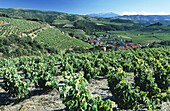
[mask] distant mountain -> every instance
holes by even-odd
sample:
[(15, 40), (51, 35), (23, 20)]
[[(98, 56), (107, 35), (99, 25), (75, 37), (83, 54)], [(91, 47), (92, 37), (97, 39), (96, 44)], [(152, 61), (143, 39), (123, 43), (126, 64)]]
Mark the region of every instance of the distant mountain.
[(124, 16), (120, 16), (117, 18), (121, 18), (125, 19), (123, 18), (134, 20), (139, 20), (146, 21), (155, 20), (153, 21), (160, 20), (170, 20), (170, 15), (122, 15)]
[(111, 12), (109, 13), (100, 13), (96, 14), (98, 13), (94, 14), (89, 14), (86, 16), (95, 17), (105, 17), (109, 18), (119, 16), (119, 15)]
[(153, 23), (160, 22), (166, 25), (170, 25), (170, 15), (122, 15), (124, 16), (119, 16), (115, 18), (125, 19), (132, 20), (136, 20), (140, 21), (144, 23)]

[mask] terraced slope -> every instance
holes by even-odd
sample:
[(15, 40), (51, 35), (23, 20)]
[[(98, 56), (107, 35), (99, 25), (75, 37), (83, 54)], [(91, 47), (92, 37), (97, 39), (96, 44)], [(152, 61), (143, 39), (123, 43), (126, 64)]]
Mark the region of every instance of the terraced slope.
[(60, 51), (66, 49), (74, 47), (91, 47), (90, 45), (80, 40), (76, 39), (73, 37), (67, 36), (70, 34), (64, 33), (66, 34), (63, 33), (58, 29), (53, 26), (51, 26), (47, 23), (39, 21), (40, 22), (27, 20), (21, 19), (17, 19), (4, 17), (0, 17), (0, 45), (1, 43), (0, 50), (0, 55), (3, 56), (12, 56), (14, 57), (24, 55), (29, 55), (41, 53), (52, 53), (56, 52), (56, 48), (60, 50)]
[(28, 34), (35, 33), (35, 30), (37, 35), (37, 30), (43, 29), (47, 27), (48, 27), (50, 26), (46, 23), (42, 23), (33, 21), (29, 21), (21, 19), (14, 19), (2, 17), (0, 17), (0, 36), (4, 37), (12, 35), (17, 35), (21, 37), (24, 36), (28, 36), (28, 35), (32, 37), (34, 36)]

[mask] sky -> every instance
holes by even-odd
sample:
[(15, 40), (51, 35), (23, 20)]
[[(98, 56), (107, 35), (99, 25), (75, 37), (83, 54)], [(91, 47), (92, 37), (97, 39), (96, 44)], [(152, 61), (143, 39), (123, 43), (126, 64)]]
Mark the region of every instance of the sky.
[(41, 10), (54, 11), (63, 12), (71, 14), (82, 14), (82, 15), (86, 14), (97, 13), (106, 13), (111, 12), (116, 13), (122, 15), (134, 15), (138, 14), (149, 15), (170, 15), (170, 8), (169, 3), (170, 5), (170, 0), (0, 0), (0, 8), (24, 8)]

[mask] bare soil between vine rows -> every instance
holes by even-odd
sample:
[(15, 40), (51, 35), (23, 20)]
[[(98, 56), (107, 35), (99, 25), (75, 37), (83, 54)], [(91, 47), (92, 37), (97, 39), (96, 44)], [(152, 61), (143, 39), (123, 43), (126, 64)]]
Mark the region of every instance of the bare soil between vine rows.
[[(45, 93), (40, 90), (38, 90), (31, 92), (31, 94), (25, 98), (24, 98), (20, 100), (9, 98), (7, 92), (5, 92), (0, 86), (0, 110), (5, 111), (65, 111), (65, 106), (62, 102), (62, 100), (59, 93), (56, 89), (52, 90), (51, 92)], [(103, 77), (99, 76), (92, 80), (91, 80), (87, 88), (91, 93), (93, 96), (94, 97), (100, 96), (104, 99), (103, 100), (111, 99), (110, 100), (114, 101), (114, 98), (109, 90), (108, 84), (106, 79)], [(166, 102), (161, 105), (161, 109), (158, 109), (158, 111), (169, 111), (170, 107), (170, 102)], [(58, 76), (59, 83), (59, 87), (63, 85), (63, 80), (62, 76)], [(116, 103), (113, 103), (113, 111), (121, 111), (117, 107)], [(133, 77), (134, 76), (127, 76), (126, 80), (127, 80), (132, 83)], [(2, 85), (2, 78), (0, 78), (0, 85)], [(144, 111), (147, 110), (144, 108), (139, 110)]]

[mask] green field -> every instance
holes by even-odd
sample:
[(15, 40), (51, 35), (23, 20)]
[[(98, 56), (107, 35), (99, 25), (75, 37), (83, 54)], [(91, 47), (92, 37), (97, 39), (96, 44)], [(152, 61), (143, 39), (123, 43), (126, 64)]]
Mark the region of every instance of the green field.
[(169, 29), (170, 31), (170, 26), (166, 26), (165, 25), (161, 26), (154, 26), (144, 27), (139, 29), (127, 31), (111, 31), (112, 33), (122, 37), (121, 39), (128, 39), (125, 37), (127, 37), (131, 38), (133, 42), (137, 43), (141, 43), (144, 44), (148, 42), (152, 42), (151, 43), (153, 42), (168, 41), (170, 40), (170, 34)]
[(71, 21), (67, 20), (60, 20), (56, 19), (58, 20), (54, 20), (53, 24), (56, 25), (69, 23)]
[(60, 28), (61, 31), (65, 31), (64, 32), (69, 34), (70, 36), (75, 37), (82, 40), (87, 40), (85, 39), (90, 38), (90, 36), (86, 34), (83, 30), (79, 29), (63, 28)]
[(93, 22), (103, 25), (107, 24), (110, 25), (116, 25), (123, 26), (121, 25), (126, 26), (133, 26), (135, 24), (133, 23), (122, 23), (112, 22), (100, 21), (93, 21)]

